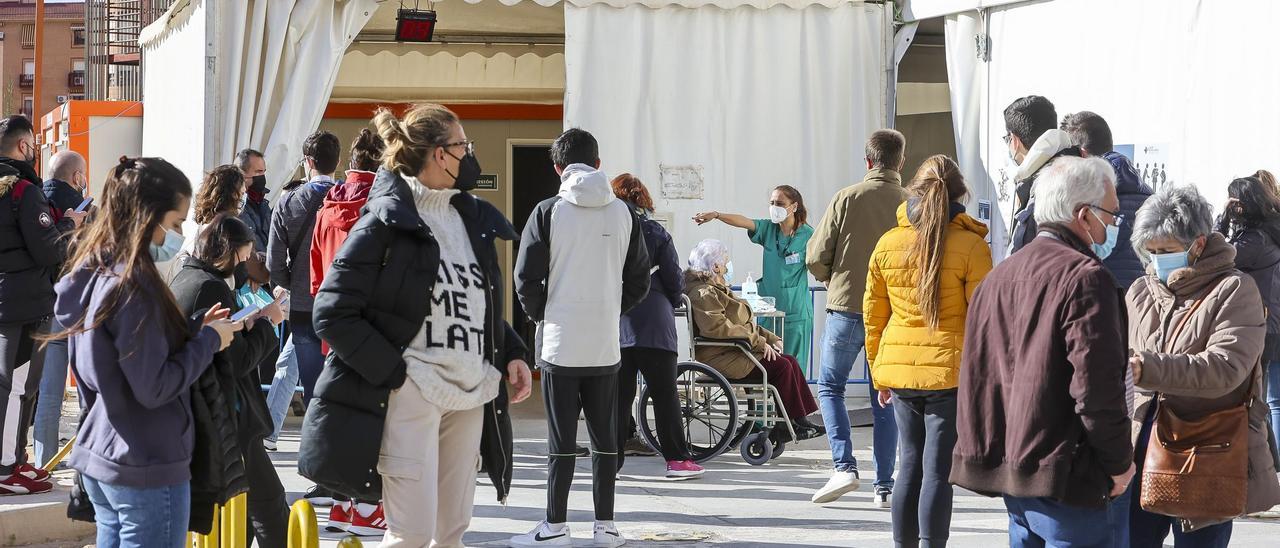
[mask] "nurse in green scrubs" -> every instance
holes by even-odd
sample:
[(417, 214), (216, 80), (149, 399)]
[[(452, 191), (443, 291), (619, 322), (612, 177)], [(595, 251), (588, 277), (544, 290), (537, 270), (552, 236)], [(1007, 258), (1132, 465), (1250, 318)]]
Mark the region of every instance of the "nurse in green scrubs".
[[(805, 264), (805, 251), (807, 243), (815, 230), (807, 224), (807, 212), (801, 195), (794, 187), (783, 185), (775, 188), (770, 195), (769, 219), (751, 219), (741, 215), (714, 211), (696, 214), (693, 219), (699, 225), (715, 220), (747, 230), (752, 241), (764, 247), (763, 264), (763, 276), (758, 282), (759, 295), (774, 298), (778, 309), (786, 313), (783, 332), (784, 352), (795, 357), (803, 369), (808, 369), (813, 326), (812, 302), (808, 289), (808, 274)], [(761, 319), (766, 326), (769, 320)]]

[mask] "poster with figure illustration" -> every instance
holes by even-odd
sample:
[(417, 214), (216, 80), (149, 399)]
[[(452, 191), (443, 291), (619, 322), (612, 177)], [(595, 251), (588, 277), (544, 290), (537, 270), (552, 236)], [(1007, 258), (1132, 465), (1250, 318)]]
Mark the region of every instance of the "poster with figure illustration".
[(1120, 144), (1114, 146), (1114, 150), (1129, 158), (1141, 180), (1154, 190), (1158, 190), (1166, 186), (1174, 184), (1175, 176), (1175, 171), (1169, 163), (1169, 143), (1159, 144)]

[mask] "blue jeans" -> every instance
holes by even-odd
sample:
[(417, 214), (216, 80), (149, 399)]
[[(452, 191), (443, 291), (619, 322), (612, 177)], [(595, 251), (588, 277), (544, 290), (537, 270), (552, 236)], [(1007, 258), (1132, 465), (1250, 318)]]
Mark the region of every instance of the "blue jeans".
[(273, 424), (273, 432), (267, 439), (274, 441), (278, 439), (285, 418), (299, 381), (299, 368), (292, 336), (288, 337), (284, 343), (275, 365), (276, 369), (267, 396), (267, 405)]
[[(1230, 521), (1206, 527), (1190, 533), (1183, 533), (1178, 518), (1147, 512), (1140, 507), (1140, 497), (1133, 496), (1130, 500), (1128, 518), (1130, 531), (1129, 546), (1133, 548), (1161, 548), (1172, 530), (1174, 543), (1177, 548), (1227, 548), (1232, 534), (1232, 522)], [(1135, 446), (1135, 462), (1139, 464), (1138, 468), (1128, 492), (1136, 494), (1141, 484), (1142, 467), (1154, 420), (1154, 408), (1144, 422)]]
[(1280, 451), (1280, 432), (1280, 361), (1274, 361), (1269, 363), (1267, 370), (1266, 387), (1266, 400), (1270, 410), (1273, 449)]
[[(827, 311), (822, 346), (821, 368), (818, 381), (818, 398), (832, 453), (833, 462), (837, 471), (857, 471), (857, 463), (852, 454), (851, 429), (845, 399), (845, 391), (852, 367), (865, 343), (865, 330), (862, 315), (837, 311)], [(869, 385), (873, 415), (873, 454), (876, 471), (876, 486), (892, 487), (897, 441), (897, 429), (892, 410), (879, 405), (873, 388)]]
[[(45, 353), (44, 368), (42, 373), (34, 416), (33, 439), (35, 458), (34, 466), (43, 466), (59, 451), (59, 429), (68, 371), (68, 352), (66, 338), (48, 342)], [(51, 321), (51, 333), (57, 333), (64, 329), (55, 317)]]
[(304, 390), (303, 395), (303, 402), (304, 406), (308, 405), (313, 394), (314, 388), (324, 364), (324, 357), (321, 351), (320, 341), (314, 330), (312, 312), (291, 311), (289, 317), (291, 335), (297, 362), (300, 382)]
[(97, 528), (96, 547), (102, 548), (177, 548), (184, 545), (190, 518), (191, 493), (189, 482), (154, 488), (135, 488), (103, 483), (86, 475), (82, 475), (85, 492), (94, 506)]
[(1127, 520), (1127, 515), (1118, 503), (1119, 499), (1099, 508), (1086, 508), (1067, 505), (1047, 498), (1024, 498), (1003, 496), (1009, 516), (1009, 548), (1109, 548), (1125, 545), (1116, 543), (1116, 534), (1114, 530)]

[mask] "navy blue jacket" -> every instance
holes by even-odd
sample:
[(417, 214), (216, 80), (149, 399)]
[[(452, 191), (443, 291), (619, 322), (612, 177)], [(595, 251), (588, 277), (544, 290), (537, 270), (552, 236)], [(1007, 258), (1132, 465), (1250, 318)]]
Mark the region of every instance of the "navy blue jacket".
[(681, 306), (683, 289), (683, 275), (671, 236), (659, 223), (649, 218), (643, 210), (634, 209), (641, 220), (640, 224), (650, 257), (656, 268), (652, 270), (649, 291), (646, 297), (636, 306), (621, 317), (620, 334), (620, 348), (639, 347), (660, 349), (677, 353), (677, 338), (673, 307)]
[(1127, 158), (1122, 154), (1112, 151), (1101, 156), (1111, 164), (1116, 174), (1116, 189), (1119, 201), (1119, 211), (1125, 220), (1120, 229), (1117, 245), (1109, 257), (1104, 260), (1104, 266), (1114, 275), (1121, 290), (1126, 292), (1132, 283), (1145, 274), (1145, 267), (1132, 246), (1131, 241), (1134, 219), (1138, 210), (1153, 193), (1152, 189), (1141, 181), (1141, 177)]
[(83, 194), (78, 190), (68, 183), (58, 179), (50, 179), (43, 182), (43, 193), (47, 200), (56, 211), (62, 212), (68, 209), (76, 209), (84, 199)]

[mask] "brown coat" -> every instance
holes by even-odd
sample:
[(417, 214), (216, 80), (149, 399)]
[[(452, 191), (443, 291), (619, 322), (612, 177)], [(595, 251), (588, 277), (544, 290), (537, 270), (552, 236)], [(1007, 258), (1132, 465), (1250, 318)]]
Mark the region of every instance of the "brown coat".
[[(685, 292), (691, 300), (691, 317), (695, 324), (699, 336), (712, 339), (731, 340), (741, 340), (749, 343), (757, 359), (762, 359), (765, 345), (771, 345), (782, 339), (755, 322), (749, 304), (733, 295), (730, 289), (707, 273), (687, 270), (685, 274)], [(730, 380), (743, 378), (755, 370), (754, 365), (740, 349), (729, 347), (699, 347), (696, 356), (697, 360), (714, 368)]]
[(982, 493), (1020, 497), (1048, 497), (1079, 507), (1102, 507), (1113, 484), (1111, 477), (1127, 471), (1133, 460), (1125, 393), (1126, 360), (1120, 292), (1103, 263), (1070, 232), (1043, 225), (1041, 231), (1054, 231), (1055, 237), (1042, 235), (994, 268), (979, 286), (970, 301), (960, 375), (952, 483)]
[(806, 265), (816, 280), (827, 285), (827, 309), (850, 313), (862, 313), (869, 261), (879, 239), (897, 225), (896, 211), (907, 197), (899, 172), (886, 169), (872, 169), (865, 176), (862, 182), (842, 189), (832, 199), (806, 248)]
[[(1192, 267), (1173, 272), (1166, 287), (1152, 272), (1135, 282), (1126, 296), (1130, 318), (1130, 348), (1142, 357), (1141, 377), (1137, 379), (1133, 430), (1136, 437), (1157, 392), (1165, 395), (1165, 404), (1179, 416), (1193, 418), (1241, 404), (1253, 383), (1254, 397), (1250, 408), (1249, 475), (1246, 512), (1264, 511), (1280, 503), (1280, 487), (1268, 445), (1267, 406), (1263, 398), (1261, 369), (1257, 367), (1266, 339), (1266, 322), (1259, 293), (1252, 279), (1234, 268), (1236, 250), (1219, 234), (1210, 235), (1205, 250)], [(1165, 334), (1182, 321), (1196, 299), (1203, 294), (1204, 300), (1165, 353)], [(1183, 520), (1184, 531), (1198, 529), (1216, 522)]]

